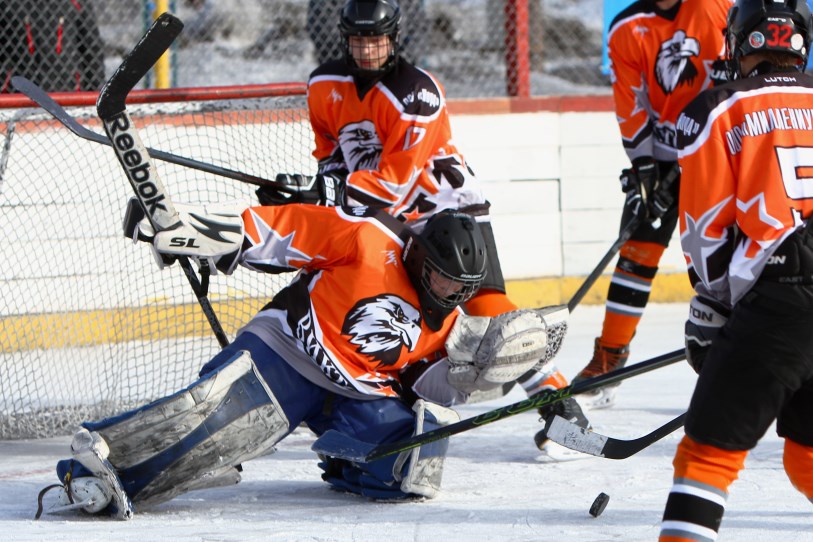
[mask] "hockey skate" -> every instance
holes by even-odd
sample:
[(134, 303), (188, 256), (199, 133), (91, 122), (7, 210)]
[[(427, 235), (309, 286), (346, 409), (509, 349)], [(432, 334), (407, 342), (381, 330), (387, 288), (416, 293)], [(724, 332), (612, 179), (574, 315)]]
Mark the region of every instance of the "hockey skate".
[(45, 493), (54, 488), (60, 488), (57, 504), (46, 511), (49, 513), (58, 513), (78, 509), (94, 514), (107, 511), (112, 517), (126, 520), (131, 518), (134, 511), (132, 503), (124, 489), (113, 465), (108, 461), (109, 449), (107, 443), (95, 432), (91, 432), (81, 427), (75, 434), (71, 446), (73, 459), (60, 461), (57, 466), (57, 472), (62, 483), (46, 487), (39, 493), (37, 519), (43, 512), (42, 500)]
[[(99, 513), (107, 507), (112, 499), (112, 492), (103, 484), (101, 480), (93, 476), (85, 476), (73, 478), (69, 470), (63, 484), (54, 484), (43, 489), (38, 496), (38, 508), (34, 519), (39, 519), (44, 511), (48, 514), (57, 514), (77, 510), (81, 510), (90, 514)], [(53, 489), (58, 489), (57, 500), (56, 504), (44, 510), (43, 501), (45, 494)]]
[[(608, 372), (624, 367), (629, 357), (629, 346), (624, 346), (620, 348), (611, 348), (602, 344), (599, 338), (596, 337), (593, 357), (587, 366), (583, 368), (573, 380), (572, 383), (577, 383), (586, 379), (602, 375)], [(582, 404), (590, 410), (609, 408), (615, 404), (615, 396), (619, 383), (606, 385), (593, 391), (579, 395)]]

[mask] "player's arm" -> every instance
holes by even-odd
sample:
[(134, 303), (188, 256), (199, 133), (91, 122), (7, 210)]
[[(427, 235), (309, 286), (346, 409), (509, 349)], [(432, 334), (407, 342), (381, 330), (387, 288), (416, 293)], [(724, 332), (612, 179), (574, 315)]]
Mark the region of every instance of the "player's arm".
[(358, 250), (360, 220), (348, 218), (340, 207), (320, 207), (312, 205), (256, 206), (245, 210), (241, 215), (246, 233), (239, 259), (241, 265), (257, 271), (276, 273), (300, 269), (319, 269), (341, 264), (354, 256)]

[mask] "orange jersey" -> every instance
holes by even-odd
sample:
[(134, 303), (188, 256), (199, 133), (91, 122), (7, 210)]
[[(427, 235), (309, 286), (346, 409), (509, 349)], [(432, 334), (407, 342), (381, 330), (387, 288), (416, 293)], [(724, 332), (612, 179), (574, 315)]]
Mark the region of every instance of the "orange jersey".
[(624, 148), (630, 159), (646, 156), (665, 161), (676, 161), (675, 121), (685, 106), (703, 90), (711, 86), (713, 78), (724, 78), (724, 73), (715, 73), (712, 63), (724, 54), (723, 30), (726, 26), (727, 13), (734, 0), (684, 0), (666, 12), (656, 10), (649, 2), (635, 2), (616, 16), (608, 32), (608, 54), (611, 64), (611, 76), (616, 112)]
[(254, 270), (272, 272), (300, 269), (299, 275), (259, 314), (274, 312), (282, 322), (287, 334), (334, 385), (368, 395), (398, 396), (398, 372), (409, 364), (425, 359), (439, 359), (443, 352), (445, 339), (456, 318), (456, 311), (446, 319), (439, 331), (433, 332), (423, 323), (417, 294), (402, 264), (401, 256), (406, 236), (405, 226), (385, 213), (364, 208), (324, 207), (294, 204), (248, 208), (243, 214), (246, 234), (239, 263)]
[(446, 208), (457, 208), (481, 204), (485, 201), (473, 173), (451, 140), (451, 131), (443, 87), (431, 74), (401, 60), (392, 71), (361, 96), (349, 70), (343, 61), (332, 61), (321, 66), (311, 74), (308, 86), (308, 107), (316, 144), (313, 154), (319, 162), (319, 171), (345, 170), (350, 173), (346, 180), (348, 204), (386, 208), (393, 216), (415, 219)]
[(813, 77), (795, 72), (784, 72), (755, 76), (735, 81), (703, 93), (687, 108), (678, 121), (681, 169), (684, 173), (679, 198), (681, 242), (697, 292), (731, 305), (735, 304), (752, 286), (777, 248), (813, 211)]

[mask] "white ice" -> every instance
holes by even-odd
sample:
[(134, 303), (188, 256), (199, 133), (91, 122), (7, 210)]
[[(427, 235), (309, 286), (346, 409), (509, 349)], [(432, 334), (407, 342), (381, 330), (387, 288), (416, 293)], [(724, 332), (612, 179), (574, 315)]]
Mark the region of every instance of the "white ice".
[[(543, 463), (531, 437), (540, 427), (536, 414), (527, 412), (452, 437), (444, 475), (443, 494), (431, 501), (395, 504), (371, 502), (355, 496), (334, 492), (320, 479), (314, 454), (309, 449), (313, 436), (300, 429), (279, 444), (277, 453), (244, 464), (243, 482), (235, 486), (189, 493), (148, 511), (138, 512), (130, 522), (77, 516), (46, 516), (34, 522), (37, 492), (55, 480), (54, 463), (68, 454), (68, 438), (0, 442), (0, 539), (10, 541), (53, 541), (114, 542), (163, 540), (182, 541), (438, 541), (656, 541), (662, 512), (671, 483), (671, 461), (681, 430), (628, 459), (619, 461), (591, 457), (562, 463)], [(720, 542), (813, 541), (813, 506), (793, 489), (782, 469), (781, 444), (772, 429), (749, 457), (740, 479), (733, 485), (719, 538)], [(685, 361), (628, 380), (620, 387), (616, 408), (589, 413), (594, 428), (604, 434), (625, 439), (643, 435), (681, 413), (687, 406), (695, 377)], [(685, 305), (650, 305), (633, 343), (632, 363), (681, 348)], [(593, 337), (599, 332), (603, 308), (585, 305), (574, 310), (569, 334), (557, 361), (565, 374), (571, 378), (591, 356)], [(600, 491), (611, 495), (608, 507), (597, 519), (590, 516), (587, 510)], [(509, 402), (504, 400), (460, 409), (464, 418)], [(524, 396), (513, 391), (507, 400), (520, 401)]]

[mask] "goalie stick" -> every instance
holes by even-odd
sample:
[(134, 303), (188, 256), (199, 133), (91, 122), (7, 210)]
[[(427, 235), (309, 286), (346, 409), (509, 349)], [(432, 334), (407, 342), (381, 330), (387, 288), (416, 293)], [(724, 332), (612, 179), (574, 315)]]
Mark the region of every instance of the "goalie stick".
[[(130, 53), (125, 56), (120, 66), (100, 91), (97, 103), (97, 111), (114, 150), (140, 203), (155, 232), (176, 228), (180, 223), (180, 219), (157, 173), (126, 109), (125, 100), (127, 95), (167, 49), (182, 30), (183, 22), (167, 12), (158, 17)], [(202, 280), (198, 278), (188, 258), (182, 256), (177, 258), (221, 347), (227, 346), (229, 341), (207, 296), (209, 270), (205, 266), (200, 267)]]
[(327, 431), (314, 442), (311, 449), (318, 453), (355, 462), (365, 463), (413, 449), (426, 444), (447, 438), (453, 435), (495, 422), (508, 417), (559, 402), (570, 397), (608, 385), (672, 364), (685, 358), (685, 349), (681, 349), (635, 364), (625, 367), (555, 390), (547, 390), (519, 402), (492, 410), (476, 416), (396, 442), (377, 445), (359, 440), (334, 430)]
[[(89, 129), (81, 124), (46, 92), (39, 86), (22, 76), (13, 76), (11, 82), (15, 89), (29, 98), (54, 118), (76, 135), (83, 139), (112, 147), (112, 141), (104, 135)], [(271, 180), (200, 161), (151, 148), (147, 148), (150, 157), (178, 165), (228, 178), (257, 186), (273, 185), (278, 190), (291, 193), (296, 192), (286, 186)]]
[(546, 430), (546, 436), (552, 441), (572, 450), (595, 456), (618, 460), (625, 459), (641, 451), (684, 425), (686, 413), (684, 413), (651, 432), (639, 438), (630, 440), (624, 440), (606, 436), (584, 428), (557, 415), (552, 420)]

